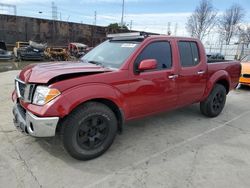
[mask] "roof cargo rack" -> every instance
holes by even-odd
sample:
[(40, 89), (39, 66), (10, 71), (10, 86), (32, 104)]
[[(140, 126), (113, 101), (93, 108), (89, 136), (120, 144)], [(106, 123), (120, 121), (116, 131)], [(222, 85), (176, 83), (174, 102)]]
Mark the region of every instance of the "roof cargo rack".
[(150, 33), (144, 32), (128, 32), (126, 33), (121, 33), (111, 34), (107, 34), (107, 38), (111, 39), (116, 38), (145, 38), (151, 35), (159, 35), (157, 34)]

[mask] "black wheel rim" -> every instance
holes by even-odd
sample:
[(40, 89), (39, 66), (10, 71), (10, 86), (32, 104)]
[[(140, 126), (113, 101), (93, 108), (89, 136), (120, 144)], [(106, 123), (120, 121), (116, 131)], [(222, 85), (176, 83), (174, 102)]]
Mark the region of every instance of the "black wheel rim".
[(104, 117), (100, 115), (94, 115), (90, 117), (89, 117), (82, 122), (79, 127), (77, 134), (77, 142), (80, 147), (84, 149), (90, 150), (95, 149), (102, 145), (107, 137), (109, 129), (108, 128), (108, 120)]
[(213, 100), (213, 105), (212, 103), (213, 107), (213, 110), (216, 111), (216, 112), (221, 110), (224, 104), (224, 98), (225, 98), (223, 93), (222, 92), (218, 92), (218, 94), (217, 92)]

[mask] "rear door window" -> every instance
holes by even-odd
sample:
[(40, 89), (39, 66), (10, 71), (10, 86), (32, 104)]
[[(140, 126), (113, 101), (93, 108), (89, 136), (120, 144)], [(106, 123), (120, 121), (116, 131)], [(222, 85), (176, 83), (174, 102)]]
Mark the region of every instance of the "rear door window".
[(179, 41), (181, 42), (178, 42), (178, 46), (180, 55), (180, 59), (182, 67), (190, 67), (195, 66), (200, 63), (199, 52), (198, 47), (196, 42), (183, 41)]

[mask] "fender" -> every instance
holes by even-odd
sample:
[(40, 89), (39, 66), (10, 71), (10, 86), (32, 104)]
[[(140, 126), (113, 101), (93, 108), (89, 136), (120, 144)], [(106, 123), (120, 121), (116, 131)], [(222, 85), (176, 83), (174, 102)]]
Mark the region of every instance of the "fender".
[(231, 79), (227, 71), (223, 70), (220, 70), (214, 73), (214, 74), (210, 76), (209, 80), (207, 81), (207, 85), (203, 96), (202, 101), (206, 99), (208, 97), (212, 90), (215, 84), (219, 82), (221, 80), (226, 80), (227, 83), (229, 87), (229, 89), (231, 88), (230, 83), (231, 85)]
[[(105, 99), (110, 101), (114, 103), (121, 110), (125, 120), (129, 112), (128, 109), (129, 109), (125, 101), (126, 101), (124, 95), (117, 89), (113, 87), (106, 84), (94, 83), (90, 83), (88, 84), (83, 84), (69, 89), (65, 91), (59, 96), (45, 105), (44, 106), (40, 106), (23, 102), (24, 101), (20, 101), (21, 105), (32, 113), (40, 117), (58, 117), (63, 118), (71, 113), (71, 111), (81, 104), (87, 101), (97, 99)], [(15, 96), (13, 94), (13, 100), (15, 100)]]
[(68, 105), (65, 106), (65, 112), (64, 116), (70, 114), (71, 111), (81, 104), (87, 101), (97, 99), (104, 99), (112, 101), (115, 104), (121, 109), (124, 114), (125, 118), (127, 113), (128, 115), (128, 107), (125, 101), (124, 96), (118, 89), (106, 84), (100, 83), (91, 83), (89, 84), (85, 84), (77, 86), (73, 88), (71, 88), (62, 93), (64, 100), (66, 100)]

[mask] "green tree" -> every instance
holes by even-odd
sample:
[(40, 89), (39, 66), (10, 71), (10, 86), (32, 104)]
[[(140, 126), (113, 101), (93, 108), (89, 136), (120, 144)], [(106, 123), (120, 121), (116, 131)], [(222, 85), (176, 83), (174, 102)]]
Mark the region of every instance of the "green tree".
[(129, 30), (127, 26), (125, 25), (121, 26), (117, 23), (112, 23), (107, 26), (108, 32), (113, 33), (118, 33), (124, 31), (128, 31)]

